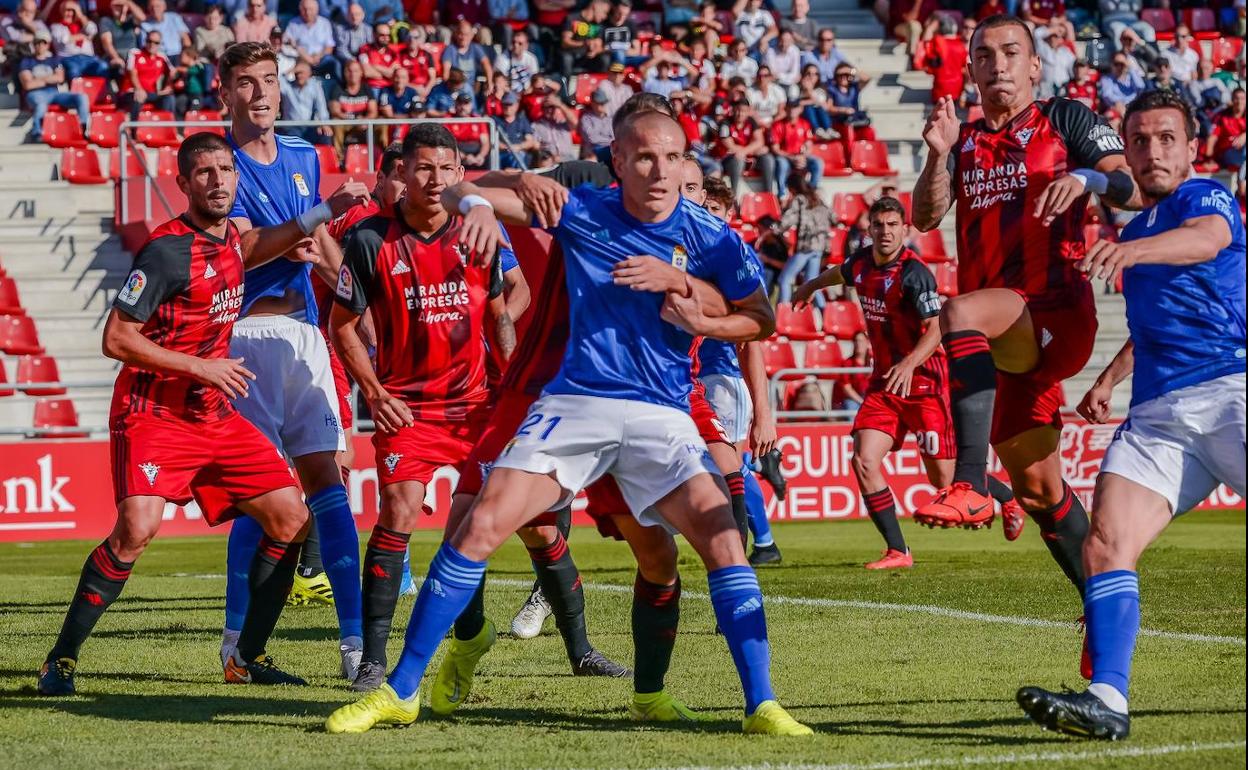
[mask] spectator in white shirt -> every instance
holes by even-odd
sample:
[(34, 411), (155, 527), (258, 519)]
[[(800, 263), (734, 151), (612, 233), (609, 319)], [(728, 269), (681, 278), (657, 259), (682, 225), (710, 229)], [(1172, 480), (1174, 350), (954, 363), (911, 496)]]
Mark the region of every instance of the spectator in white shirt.
[(188, 47), (192, 45), (189, 29), (179, 13), (167, 11), (167, 0), (149, 0), (147, 18), (141, 25), (145, 35), (153, 31), (160, 31), (162, 38), (162, 51), (169, 60), (177, 59), (183, 47)]
[(733, 9), (735, 19), (734, 28), (736, 39), (744, 41), (748, 48), (761, 52), (766, 49), (771, 40), (777, 36), (775, 21), (770, 12), (762, 8), (762, 0), (737, 0)]
[(1035, 31), (1036, 51), (1041, 63), (1041, 77), (1039, 85), (1041, 99), (1060, 95), (1060, 90), (1072, 78), (1074, 64), (1077, 57), (1073, 49), (1067, 45), (1066, 26), (1056, 20), (1056, 16), (1047, 26), (1037, 27)]
[(79, 4), (74, 0), (68, 0), (62, 6), (60, 19), (50, 24), (50, 31), (54, 53), (60, 57), (68, 82), (79, 76), (108, 77), (110, 73), (108, 63), (95, 55), (93, 40), (98, 33), (97, 25), (83, 13)]
[(333, 55), (335, 46), (333, 27), (329, 20), (320, 16), (318, 0), (302, 0), (299, 4), (299, 16), (291, 20), (287, 26), (283, 40), (293, 48), (299, 57), (310, 64), (315, 75), (319, 76), (330, 75), (335, 81), (342, 82), (342, 62)]
[(771, 124), (787, 101), (787, 93), (776, 81), (774, 76), (769, 67), (765, 66), (759, 67), (755, 86), (748, 90), (747, 98), (753, 108), (758, 122), (767, 127)]
[(802, 51), (796, 44), (794, 34), (789, 30), (784, 30), (780, 33), (775, 45), (767, 50), (764, 56), (764, 63), (770, 68), (779, 84), (788, 90), (795, 89), (800, 78), (802, 55)]
[(1175, 31), (1175, 38), (1172, 44), (1163, 51), (1163, 55), (1170, 62), (1172, 77), (1181, 83), (1188, 83), (1195, 74), (1201, 57), (1199, 53), (1191, 47), (1192, 33), (1186, 25), (1179, 25)]
[(607, 112), (612, 115), (635, 93), (634, 89), (625, 82), (625, 66), (619, 62), (609, 65), (607, 78), (599, 84), (598, 91), (608, 95)]
[(735, 40), (729, 47), (728, 56), (719, 68), (719, 77), (722, 84), (726, 84), (735, 77), (741, 77), (747, 85), (752, 86), (757, 76), (758, 68), (758, 62), (748, 56), (748, 47), (742, 40)]
[(495, 71), (508, 75), (510, 90), (518, 93), (527, 90), (533, 74), (540, 70), (540, 65), (535, 55), (529, 48), (530, 41), (528, 31), (521, 29), (513, 32), (510, 43), (506, 50), (497, 54), (494, 61)]

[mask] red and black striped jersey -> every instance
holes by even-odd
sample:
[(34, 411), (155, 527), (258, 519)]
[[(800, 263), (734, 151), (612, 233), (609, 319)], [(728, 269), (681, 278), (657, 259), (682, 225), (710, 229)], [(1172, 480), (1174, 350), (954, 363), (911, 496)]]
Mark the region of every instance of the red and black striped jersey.
[[(353, 207), (326, 225), (328, 233), (334, 240), (342, 244), (349, 230), (360, 221), (380, 212), (380, 202), (374, 197), (370, 197), (368, 202)], [(317, 303), (319, 324), (322, 331), (327, 331), (334, 293), (334, 286), (328, 284), (318, 273), (314, 272), (313, 285), (313, 293)]]
[(998, 130), (990, 130), (983, 119), (963, 125), (951, 160), (956, 204), (959, 293), (988, 288), (1017, 289), (1035, 307), (1051, 309), (1092, 301), (1087, 278), (1074, 267), (1085, 254), (1084, 227), (1088, 195), (1082, 196), (1048, 226), (1035, 216), (1037, 202), (1052, 181), (1078, 168), (1090, 168), (1105, 157), (1123, 152), (1123, 143), (1115, 131), (1082, 103), (1060, 98), (1034, 103)]
[[(159, 226), (138, 253), (129, 276), (113, 303), (114, 309), (143, 323), (142, 334), (160, 347), (200, 358), (227, 358), (232, 329), (243, 305), (244, 271), (238, 229), (229, 222), (224, 240), (198, 228), (183, 215)], [(110, 415), (113, 419), (136, 413), (206, 420), (223, 419), (235, 411), (223, 392), (186, 376), (148, 371), (125, 365), (116, 380)]]
[(335, 291), (336, 302), (359, 315), (370, 308), (377, 340), (376, 367), (378, 379), (390, 394), (407, 402), (418, 420), (457, 421), (466, 419), (473, 410), (487, 402), (485, 322), (489, 301), (503, 292), (501, 263), (497, 256), (487, 268), (469, 264), (459, 242), (462, 219), (453, 215), (440, 230), (425, 238), (410, 228), (402, 217), (397, 203), (394, 209), (362, 220), (347, 235), (343, 264)]
[[(934, 276), (914, 251), (906, 246), (895, 259), (884, 265), (876, 265), (871, 247), (866, 247), (852, 254), (840, 267), (846, 284), (854, 287), (865, 318), (867, 335), (870, 342), (874, 359), (872, 372), (868, 387), (872, 390), (884, 389), (888, 372), (916, 347), (924, 332), (925, 322), (939, 315), (941, 305)], [(947, 362), (943, 351), (938, 347), (936, 352), (914, 371), (911, 388), (912, 395), (940, 394), (946, 391), (948, 379)]]

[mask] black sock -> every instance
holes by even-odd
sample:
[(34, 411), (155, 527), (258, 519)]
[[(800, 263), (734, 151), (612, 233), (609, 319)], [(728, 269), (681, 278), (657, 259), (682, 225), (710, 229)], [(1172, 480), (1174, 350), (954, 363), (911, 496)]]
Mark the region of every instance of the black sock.
[(1080, 500), (1064, 482), (1063, 495), (1058, 504), (1045, 510), (1028, 512), (1041, 531), (1043, 541), (1053, 557), (1071, 582), (1083, 597), (1085, 581), (1082, 558), (1082, 550), (1089, 526), (1088, 516)]
[(105, 540), (93, 550), (83, 565), (78, 585), (65, 617), (60, 633), (47, 659), (51, 661), (65, 657), (77, 659), (81, 646), (89, 636), (102, 614), (121, 593), (133, 567), (133, 562), (121, 562), (113, 553)]
[(650, 583), (638, 574), (635, 581), (632, 614), (632, 628), (635, 654), (634, 667), (634, 689), (637, 694), (657, 693), (663, 689), (665, 675), (668, 670), (675, 641), (679, 617), (680, 580), (669, 586)]
[(454, 627), (454, 638), (459, 640), (466, 641), (474, 639), (481, 631), (485, 624), (484, 601), (484, 587), (485, 579), (484, 574), (468, 605), (455, 620)]
[(309, 529), (307, 537), (302, 546), (299, 562), (299, 574), (306, 578), (315, 576), (323, 572), (324, 568), (321, 558), (320, 541), (315, 522)]
[(566, 506), (555, 513), (555, 526), (565, 540), (569, 539), (571, 526), (572, 512), (570, 506)]
[(953, 481), (967, 482), (981, 494), (987, 494), (987, 461), (996, 390), (996, 372), (987, 338), (979, 331), (960, 331), (945, 335), (942, 340), (947, 353), (950, 378), (951, 408), (958, 452)]
[(277, 623), (293, 583), (299, 549), (297, 545), (273, 540), (267, 534), (261, 537), (249, 574), (250, 601), (237, 644), (238, 655), (246, 662), (253, 662), (264, 654), (266, 645)]
[(990, 474), (987, 478), (987, 486), (989, 495), (998, 503), (1003, 505), (1015, 499), (1011, 488), (1003, 482)]
[(364, 638), (362, 660), (386, 665), (386, 646), (402, 580), (403, 562), (411, 533), (401, 533), (376, 525), (373, 530), (365, 552), (362, 581)]
[(739, 471), (735, 471), (724, 476), (729, 491), (733, 517), (744, 547), (748, 542), (748, 511), (745, 499), (745, 483), (743, 474)]
[(560, 534), (555, 542), (539, 548), (529, 548), (529, 554), (544, 595), (551, 606), (556, 625), (561, 635), (570, 662), (576, 664), (592, 649), (587, 636), (584, 595), (579, 572), (573, 560), (564, 537)]
[(863, 494), (863, 498), (870, 518), (885, 541), (887, 548), (903, 552), (908, 550), (901, 531), (897, 516), (894, 498), (890, 488), (886, 486), (882, 490)]

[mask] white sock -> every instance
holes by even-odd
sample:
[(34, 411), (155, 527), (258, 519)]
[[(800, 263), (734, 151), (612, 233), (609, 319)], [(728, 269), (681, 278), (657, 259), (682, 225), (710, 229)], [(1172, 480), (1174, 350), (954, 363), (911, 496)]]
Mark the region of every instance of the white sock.
[(232, 629), (223, 628), (222, 645), (224, 647), (236, 647), (241, 631)]
[(361, 637), (357, 636), (349, 636), (340, 639), (340, 649), (345, 648), (356, 650), (362, 650), (363, 646), (363, 641)]
[(1128, 704), (1127, 697), (1117, 689), (1111, 685), (1103, 683), (1093, 683), (1088, 688), (1088, 692), (1094, 695), (1101, 700), (1110, 709), (1121, 714), (1128, 714)]

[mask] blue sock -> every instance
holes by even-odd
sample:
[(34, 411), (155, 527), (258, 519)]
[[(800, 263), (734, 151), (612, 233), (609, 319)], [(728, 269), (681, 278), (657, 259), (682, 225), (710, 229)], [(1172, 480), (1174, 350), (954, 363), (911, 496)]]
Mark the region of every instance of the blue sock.
[(339, 484), (330, 486), (308, 497), (305, 502), (313, 515), (321, 543), (322, 559), (328, 579), (333, 589), (341, 639), (352, 637), (362, 638), (362, 596), (359, 554), (359, 541), (345, 486)]
[(1111, 686), (1120, 693), (1125, 701), (1127, 697), (1131, 663), (1140, 621), (1138, 573), (1128, 570), (1116, 570), (1087, 578), (1084, 605), (1089, 649), (1093, 671), (1092, 683)]
[(730, 566), (707, 573), (710, 597), (719, 627), (727, 642), (743, 685), (747, 715), (752, 714), (760, 702), (774, 699), (769, 672), (770, 656), (762, 594), (753, 569), (748, 566)]
[(404, 647), (400, 659), (386, 680), (401, 698), (410, 698), (417, 692), (420, 681), (430, 660), (456, 619), (469, 604), (485, 572), (487, 562), (470, 560), (454, 549), (448, 542), (444, 542), (431, 563), (426, 577), (417, 597), (405, 635)]
[(766, 506), (761, 487), (750, 466), (751, 461), (747, 455), (742, 471), (745, 483), (745, 497), (748, 514), (748, 525), (753, 537), (755, 547), (762, 547), (769, 546), (774, 544), (766, 511)]
[(410, 545), (404, 552), (402, 568), (402, 577), (400, 587), (400, 595), (406, 594), (414, 582), (411, 570), (410, 549)]
[(227, 575), (225, 613), (225, 629), (237, 632), (241, 630), (249, 605), (250, 594), (249, 581), (250, 570), (263, 530), (255, 520), (247, 516), (240, 515), (232, 523), (227, 543)]

